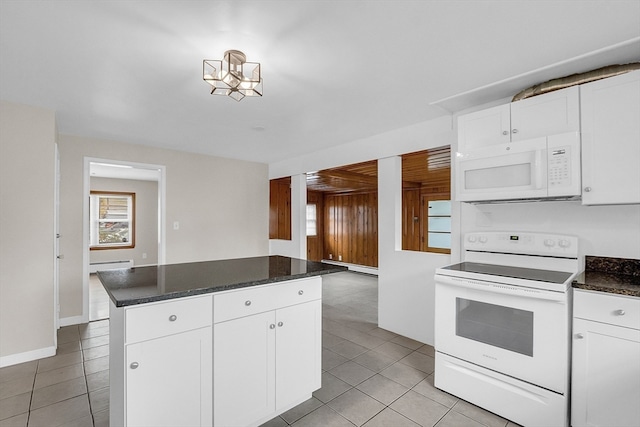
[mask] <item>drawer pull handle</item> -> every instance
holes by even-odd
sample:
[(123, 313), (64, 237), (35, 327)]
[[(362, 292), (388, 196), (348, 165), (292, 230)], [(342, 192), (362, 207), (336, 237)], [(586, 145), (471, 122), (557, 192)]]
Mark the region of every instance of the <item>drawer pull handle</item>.
[(249, 306), (251, 305), (251, 301), (250, 300), (246, 300), (248, 301), (245, 301), (245, 306)]
[(619, 309), (620, 310), (616, 310), (615, 309), (614, 314), (618, 316), (622, 316), (626, 314), (625, 310)]
[(299, 290), (298, 293), (298, 295), (303, 295), (304, 291), (303, 290)]
[(172, 315), (170, 316), (169, 317), (169, 321), (173, 322), (177, 320), (177, 316), (176, 315)]
[(133, 369), (137, 369), (139, 367), (139, 363), (138, 362), (134, 362), (130, 364), (130, 368)]
[(282, 327), (283, 326), (283, 322), (281, 321), (279, 322), (278, 323), (278, 327)]
[(271, 329), (275, 329), (275, 324), (270, 324), (269, 328)]

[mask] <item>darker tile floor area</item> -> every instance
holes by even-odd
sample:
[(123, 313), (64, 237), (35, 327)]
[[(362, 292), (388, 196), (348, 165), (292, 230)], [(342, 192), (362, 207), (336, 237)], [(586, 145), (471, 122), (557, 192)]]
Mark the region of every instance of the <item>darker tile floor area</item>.
[[(433, 388), (434, 351), (432, 347), (377, 327), (377, 277), (359, 273), (345, 272), (323, 276), (323, 329), (322, 388), (314, 393), (312, 398), (266, 423), (262, 427), (330, 427), (334, 426), (399, 427), (407, 426), (444, 427), (511, 427), (516, 425), (493, 414)], [(107, 427), (109, 423), (109, 407), (108, 318), (85, 324), (61, 328), (58, 333), (58, 352), (56, 356), (0, 369), (0, 426), (33, 427), (42, 426)]]

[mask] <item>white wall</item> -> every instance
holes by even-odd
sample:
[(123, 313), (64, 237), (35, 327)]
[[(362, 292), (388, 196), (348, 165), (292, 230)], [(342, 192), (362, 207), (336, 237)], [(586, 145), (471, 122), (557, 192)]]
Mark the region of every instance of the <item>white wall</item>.
[[(60, 134), (59, 143), (61, 162), (61, 250), (65, 257), (60, 266), (60, 291), (61, 319), (76, 319), (89, 313), (83, 313), (83, 266), (84, 246), (82, 223), (84, 158), (86, 157), (162, 165), (166, 166), (166, 263), (175, 263), (267, 255), (269, 250), (268, 245), (269, 186), (267, 165), (136, 145)], [(174, 221), (179, 221), (179, 230), (173, 230)]]
[(579, 257), (583, 259), (584, 255), (640, 259), (640, 205), (584, 206), (579, 202), (558, 201), (560, 202), (548, 202), (505, 204), (474, 205), (463, 203), (461, 211), (462, 232), (490, 230), (495, 231), (502, 230), (527, 231), (575, 235), (579, 237)]
[[(454, 137), (451, 116), (438, 119), (395, 130), (303, 156), (269, 165), (269, 177), (274, 178), (303, 174), (307, 172), (378, 159), (378, 183), (379, 281), (379, 326), (425, 343), (433, 344), (433, 296), (435, 268), (449, 264), (451, 257), (447, 255), (401, 250), (401, 160), (397, 155), (443, 146), (450, 145)], [(305, 211), (292, 209), (292, 216), (296, 210), (303, 219)], [(292, 240), (301, 239), (300, 235), (296, 236), (294, 227)], [(295, 202), (292, 189), (292, 207)], [(304, 228), (299, 233), (304, 234)]]
[(0, 367), (55, 354), (54, 293), (54, 216), (55, 115), (53, 111), (2, 101), (0, 108)]
[(90, 250), (90, 263), (127, 260), (132, 260), (135, 266), (158, 263), (158, 182), (152, 181), (90, 177), (90, 191), (110, 191), (135, 193), (136, 204), (135, 209), (135, 247), (124, 249)]

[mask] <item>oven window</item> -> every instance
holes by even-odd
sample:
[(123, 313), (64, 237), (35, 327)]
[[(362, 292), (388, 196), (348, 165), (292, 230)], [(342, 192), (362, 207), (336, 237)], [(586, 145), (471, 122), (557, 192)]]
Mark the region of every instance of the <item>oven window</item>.
[(532, 357), (533, 353), (533, 312), (497, 305), (460, 298), (456, 298), (456, 334), (459, 336)]

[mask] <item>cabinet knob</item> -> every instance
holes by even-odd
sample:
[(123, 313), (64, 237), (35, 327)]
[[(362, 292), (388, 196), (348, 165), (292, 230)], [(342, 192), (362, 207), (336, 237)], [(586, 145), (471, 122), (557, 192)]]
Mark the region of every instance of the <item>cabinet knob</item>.
[(502, 135), (508, 135), (509, 133), (509, 132), (505, 130), (505, 131), (502, 132)]
[(298, 293), (298, 295), (303, 295), (304, 291), (303, 290), (299, 290)]
[(177, 316), (175, 315), (170, 315), (169, 317), (169, 321), (173, 322), (177, 320)]
[(275, 324), (270, 324), (269, 327), (271, 329), (275, 329)]
[(592, 190), (592, 188), (590, 187), (585, 187), (584, 190), (584, 192), (591, 192)]
[(134, 362), (130, 364), (130, 368), (133, 369), (137, 369), (139, 367), (139, 363), (138, 362)]
[(246, 300), (248, 301), (245, 301), (245, 306), (249, 306), (251, 305), (251, 301), (250, 300)]
[(283, 326), (283, 322), (281, 321), (279, 322), (278, 323), (278, 327), (282, 327)]
[(620, 310), (616, 310), (615, 309), (614, 314), (618, 316), (622, 316), (626, 314), (625, 310), (619, 309)]
[(514, 134), (518, 133), (518, 129), (515, 129), (515, 127), (512, 131), (513, 135)]
[(580, 333), (577, 333), (576, 336), (577, 339), (584, 339), (584, 334)]

